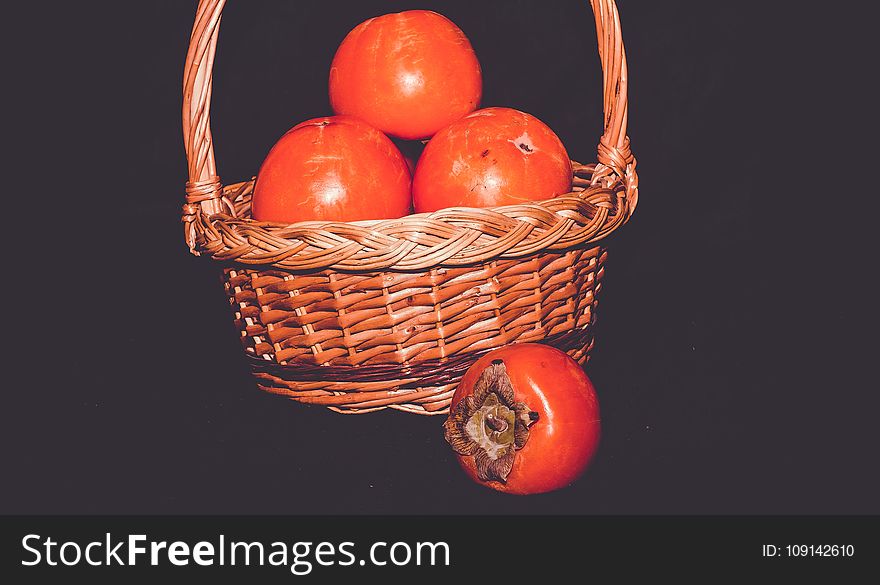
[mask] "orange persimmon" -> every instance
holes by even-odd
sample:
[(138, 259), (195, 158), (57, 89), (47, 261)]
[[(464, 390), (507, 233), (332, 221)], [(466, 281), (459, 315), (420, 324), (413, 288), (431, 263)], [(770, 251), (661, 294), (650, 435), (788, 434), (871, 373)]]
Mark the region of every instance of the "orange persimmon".
[(412, 10), (372, 18), (355, 27), (340, 44), (332, 62), (329, 78), (329, 91), (332, 107), (336, 113), (359, 117), (388, 134), (405, 139), (429, 138), (437, 131), (477, 108), (482, 95), (482, 75), (479, 62), (469, 41), (462, 31), (446, 17), (428, 10)]
[(398, 218), (411, 213), (411, 175), (403, 155), (386, 135), (361, 120), (346, 116), (334, 116), (309, 120), (299, 124), (283, 135), (270, 151), (259, 170), (253, 194), (252, 215), (256, 220), (290, 223), (310, 220), (351, 221)]

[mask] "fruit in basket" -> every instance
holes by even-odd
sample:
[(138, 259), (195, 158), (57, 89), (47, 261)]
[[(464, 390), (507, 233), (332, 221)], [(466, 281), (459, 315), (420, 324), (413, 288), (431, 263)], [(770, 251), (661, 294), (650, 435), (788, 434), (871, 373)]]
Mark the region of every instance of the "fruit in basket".
[(572, 184), (572, 167), (567, 151), (558, 136), (544, 123), (530, 114), (509, 108), (493, 107), (476, 111), (444, 128), (430, 140), (420, 158), (413, 177), (413, 199), (416, 212), (429, 212), (448, 207), (488, 207), (528, 203), (547, 199), (570, 192)]
[(403, 155), (385, 134), (361, 120), (346, 116), (334, 116), (308, 120), (297, 125), (281, 137), (268, 154), (257, 175), (252, 202), (252, 213), (255, 220), (289, 223), (312, 220), (352, 221), (398, 218), (411, 213), (411, 175)]
[(357, 116), (388, 134), (407, 139), (425, 138), (477, 108), (482, 94), (482, 77), (480, 65), (468, 39), (454, 23), (438, 13), (426, 10), (412, 10), (372, 18), (358, 25), (347, 35), (338, 48), (330, 69), (329, 90), (332, 107), (336, 113)]
[(599, 405), (593, 385), (580, 366), (564, 352), (546, 345), (522, 342), (492, 351), (478, 359), (465, 374), (452, 398), (449, 416), (444, 424), (445, 438), (456, 452), (462, 468), (476, 482), (499, 491), (521, 495), (547, 492), (565, 487), (578, 478), (588, 467), (596, 451), (600, 435)]

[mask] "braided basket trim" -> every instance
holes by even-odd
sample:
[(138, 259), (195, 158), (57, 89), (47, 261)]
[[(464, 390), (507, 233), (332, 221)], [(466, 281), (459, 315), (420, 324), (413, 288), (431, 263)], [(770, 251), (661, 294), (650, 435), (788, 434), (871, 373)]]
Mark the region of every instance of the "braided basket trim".
[(249, 216), (254, 180), (224, 187), (223, 205), (230, 211), (207, 215), (196, 205), (184, 216), (194, 253), (206, 255), (220, 261), (298, 271), (332, 270), (345, 271), (395, 270), (408, 271), (439, 267), (466, 266), (494, 259), (518, 258), (549, 250), (561, 250), (601, 240), (626, 221), (632, 211), (622, 181), (614, 174), (598, 175), (595, 165), (575, 164), (574, 191), (559, 197), (530, 204), (478, 209), (472, 208), (449, 208), (426, 214), (414, 214), (399, 219), (352, 222), (308, 221), (289, 225), (251, 220)]

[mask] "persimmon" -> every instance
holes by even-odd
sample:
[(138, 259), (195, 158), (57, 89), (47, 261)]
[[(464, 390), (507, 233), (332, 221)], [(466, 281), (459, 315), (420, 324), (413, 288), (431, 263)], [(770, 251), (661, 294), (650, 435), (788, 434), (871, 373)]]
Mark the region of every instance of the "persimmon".
[(388, 134), (405, 139), (429, 138), (437, 131), (477, 108), (482, 95), (482, 75), (480, 65), (468, 38), (451, 20), (435, 12), (426, 10), (412, 10), (372, 18), (358, 25), (347, 35), (338, 48), (331, 65), (329, 80), (329, 91), (332, 107), (336, 113), (359, 117)]
[(541, 344), (523, 343), (510, 345), (490, 352), (480, 358), (468, 369), (452, 398), (449, 417), (444, 424), (445, 438), (455, 451), (461, 466), (474, 482), (499, 491), (520, 495), (548, 492), (567, 486), (583, 474), (595, 456), (600, 436), (599, 405), (593, 385), (581, 367), (563, 351)]
[(312, 220), (350, 221), (398, 218), (411, 213), (411, 175), (403, 155), (385, 134), (361, 120), (345, 115), (312, 119), (298, 124), (281, 137), (266, 157), (257, 175), (252, 202), (252, 217), (257, 220), (289, 223)]
[(572, 184), (572, 168), (569, 156), (561, 140), (545, 123), (530, 114), (509, 108), (492, 107), (475, 111), (438, 132), (428, 143), (419, 159), (413, 178), (413, 199), (416, 212), (429, 212), (448, 207), (490, 207), (526, 203), (547, 199), (570, 192)]

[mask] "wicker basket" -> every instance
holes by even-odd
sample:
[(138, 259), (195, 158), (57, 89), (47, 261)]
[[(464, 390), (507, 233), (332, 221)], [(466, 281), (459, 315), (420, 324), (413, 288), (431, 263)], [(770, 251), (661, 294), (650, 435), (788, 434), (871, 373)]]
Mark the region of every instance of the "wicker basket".
[(284, 225), (251, 220), (249, 209), (254, 180), (223, 186), (216, 172), (209, 121), (213, 61), (224, 0), (200, 0), (184, 73), (183, 125), (189, 176), (183, 213), (186, 240), (192, 252), (220, 261), (236, 324), (259, 387), (305, 403), (320, 404), (348, 414), (392, 408), (420, 414), (445, 414), (456, 384), (471, 363), (488, 350), (514, 342), (543, 342), (561, 348), (583, 364), (593, 344), (592, 329), (606, 254), (600, 241), (630, 218), (637, 201), (637, 175), (627, 136), (627, 70), (618, 14), (613, 0), (592, 0), (604, 78), (605, 122), (596, 164), (574, 164), (573, 193), (535, 204), (483, 209), (453, 208), (391, 220), (343, 223), (311, 222)]

